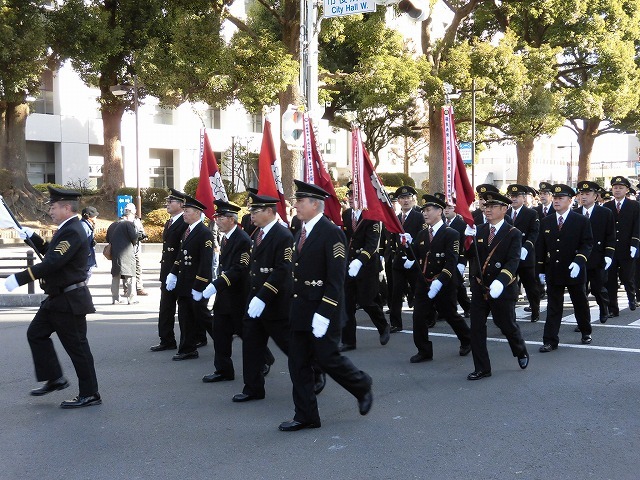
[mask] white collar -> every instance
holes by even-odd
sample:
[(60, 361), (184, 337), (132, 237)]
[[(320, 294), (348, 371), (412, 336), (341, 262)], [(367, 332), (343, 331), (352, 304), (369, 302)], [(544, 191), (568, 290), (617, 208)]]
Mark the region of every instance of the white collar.
[(305, 227), (306, 235), (308, 236), (317, 222), (322, 218), (323, 214), (324, 213), (320, 213), (307, 222), (303, 224), (304, 229)]
[(441, 219), (440, 221), (431, 227), (433, 231), (433, 235), (435, 236), (438, 231), (444, 224), (444, 223)]
[(490, 228), (493, 226), (495, 229), (497, 233), (505, 222), (504, 217), (502, 220), (495, 225), (493, 225), (487, 222)]
[(264, 238), (273, 226), (278, 222), (278, 218), (276, 218), (264, 227), (262, 227), (263, 234), (263, 238)]
[(234, 233), (237, 228), (237, 223), (231, 230), (224, 234), (227, 239), (229, 239), (233, 233)]

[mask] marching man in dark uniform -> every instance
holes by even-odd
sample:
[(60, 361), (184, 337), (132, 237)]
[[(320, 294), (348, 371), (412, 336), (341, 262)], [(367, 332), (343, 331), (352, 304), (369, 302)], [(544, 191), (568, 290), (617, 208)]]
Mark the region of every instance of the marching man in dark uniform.
[(540, 308), (540, 291), (538, 282), (535, 271), (536, 264), (535, 259), (535, 246), (538, 238), (540, 223), (536, 212), (532, 209), (524, 205), (525, 200), (529, 190), (527, 186), (516, 184), (512, 184), (507, 187), (508, 195), (511, 198), (512, 204), (506, 215), (513, 220), (513, 225), (522, 233), (522, 242), (520, 262), (517, 272), (519, 278), (525, 290), (531, 309), (531, 321), (535, 322), (539, 320)]
[(543, 345), (539, 348), (540, 352), (549, 352), (558, 348), (559, 339), (558, 335), (562, 317), (565, 286), (568, 291), (574, 307), (575, 316), (582, 335), (582, 344), (591, 344), (591, 328), (589, 307), (585, 289), (587, 261), (593, 247), (593, 237), (589, 220), (584, 216), (575, 212), (570, 209), (575, 192), (567, 185), (560, 184), (553, 187), (553, 200), (555, 215), (546, 216), (541, 223), (541, 234), (544, 240), (538, 243), (538, 262), (540, 281), (546, 283), (548, 305), (543, 337)]
[(177, 345), (174, 332), (177, 297), (175, 290), (167, 291), (165, 283), (166, 279), (174, 265), (179, 252), (180, 242), (188, 226), (183, 217), (184, 194), (170, 187), (170, 195), (165, 199), (166, 209), (171, 217), (165, 224), (162, 235), (163, 243), (162, 256), (160, 262), (160, 303), (158, 317), (158, 330), (160, 343), (149, 348), (152, 352), (176, 349)]
[(291, 335), (289, 355), (289, 370), (293, 385), (293, 397), (295, 412), (293, 420), (281, 423), (279, 427), (280, 431), (295, 431), (307, 428), (317, 428), (321, 426), (316, 396), (314, 392), (314, 373), (312, 365), (315, 359), (319, 367), (357, 399), (361, 416), (370, 411), (373, 399), (371, 391), (372, 378), (354, 366), (350, 360), (340, 354), (338, 346), (344, 317), (344, 283), (346, 271), (346, 245), (344, 233), (323, 215), (325, 199), (329, 194), (318, 186), (294, 180), (297, 187), (296, 198), (297, 214), (304, 224), (296, 238), (293, 262), (294, 292), (290, 307)]
[(21, 238), (30, 237), (36, 247), (44, 256), (42, 262), (8, 277), (4, 284), (7, 290), (11, 291), (21, 285), (40, 279), (42, 288), (48, 296), (42, 303), (27, 331), (27, 337), (32, 352), (37, 380), (47, 383), (31, 391), (31, 395), (39, 396), (67, 388), (70, 384), (64, 376), (50, 336), (55, 331), (61, 343), (72, 360), (79, 381), (79, 395), (72, 400), (66, 400), (61, 403), (61, 408), (75, 408), (101, 404), (93, 358), (86, 336), (87, 329), (86, 314), (96, 312), (86, 282), (86, 274), (89, 245), (86, 234), (77, 216), (80, 193), (69, 190), (57, 189), (50, 186), (49, 215), (59, 227), (50, 242), (46, 242), (29, 228), (23, 228)]
[(178, 299), (178, 318), (181, 332), (177, 355), (173, 356), (172, 360), (177, 361), (198, 358), (197, 343), (198, 330), (203, 326), (211, 335), (212, 331), (211, 314), (207, 307), (208, 301), (203, 296), (203, 291), (210, 282), (212, 275), (213, 247), (214, 241), (212, 232), (202, 223), (201, 219), (205, 206), (195, 198), (185, 195), (183, 219), (188, 225), (179, 248), (179, 253), (172, 269), (165, 282), (167, 290), (175, 292)]
[(630, 310), (636, 310), (636, 295), (634, 281), (635, 260), (640, 244), (640, 203), (625, 198), (630, 188), (630, 182), (626, 177), (616, 176), (611, 181), (613, 198), (603, 205), (612, 211), (615, 223), (616, 247), (612, 265), (608, 272), (607, 288), (610, 302), (609, 309), (610, 314), (615, 317), (619, 316), (618, 295), (618, 275), (626, 291)]
[(414, 260), (406, 260), (405, 268), (415, 268), (419, 269), (416, 285), (413, 319), (413, 340), (419, 352), (410, 358), (411, 364), (433, 359), (432, 343), (429, 339), (428, 326), (436, 318), (436, 313), (447, 321), (454, 331), (460, 341), (459, 355), (464, 356), (471, 352), (470, 339), (470, 330), (463, 317), (457, 313), (456, 302), (457, 285), (459, 280), (457, 267), (459, 256), (459, 235), (457, 231), (444, 225), (442, 218), (445, 202), (435, 196), (424, 195), (425, 203), (422, 207), (424, 220), (428, 228), (419, 232), (412, 245), (418, 260), (416, 266)]
[(358, 304), (369, 316), (379, 332), (381, 345), (387, 345), (390, 335), (390, 326), (387, 321), (381, 306), (376, 301), (379, 291), (379, 282), (380, 262), (378, 250), (381, 237), (381, 222), (361, 218), (362, 211), (354, 208), (353, 193), (350, 189), (348, 193), (350, 208), (344, 211), (342, 215), (344, 228), (348, 244), (348, 270), (345, 285), (345, 303), (347, 315), (347, 321), (342, 331), (342, 345), (339, 351), (348, 351), (356, 348), (356, 308)]
[(392, 293), (390, 309), (391, 334), (403, 330), (402, 321), (402, 315), (403, 295), (407, 295), (408, 303), (413, 306), (413, 292), (415, 291), (416, 271), (412, 269), (408, 270), (404, 268), (404, 263), (407, 258), (414, 259), (407, 247), (422, 229), (424, 220), (418, 210), (414, 208), (416, 204), (416, 190), (410, 186), (402, 186), (397, 189), (394, 195), (401, 207), (401, 211), (398, 217), (405, 233), (401, 234), (393, 234), (393, 241), (395, 245), (395, 252), (392, 262)]
[[(579, 181), (578, 185), (579, 197), (581, 206), (576, 209), (576, 213), (582, 214), (590, 220), (593, 237), (593, 248), (588, 258), (587, 265), (587, 283), (599, 307), (599, 321), (605, 324), (609, 315), (609, 297), (606, 288), (607, 270), (611, 267), (615, 251), (615, 226), (612, 211), (596, 204), (597, 194), (601, 187), (597, 183), (588, 181)], [(578, 326), (576, 331), (580, 331)]]
[(548, 215), (554, 212), (552, 200), (552, 185), (547, 182), (539, 182), (539, 204), (534, 207), (533, 208), (538, 215), (539, 220), (541, 220)]
[(485, 203), (486, 223), (474, 228), (468, 227), (465, 233), (476, 237), (474, 241), (477, 247), (477, 258), (473, 246), (468, 250), (472, 298), (471, 311), (471, 345), (475, 370), (467, 376), (468, 380), (476, 380), (491, 376), (491, 365), (487, 349), (487, 318), (490, 312), (495, 323), (507, 339), (513, 355), (518, 358), (519, 367), (524, 369), (528, 366), (529, 356), (515, 316), (515, 305), (518, 295), (516, 272), (520, 261), (522, 236), (519, 230), (506, 222), (505, 215), (511, 202), (509, 198), (497, 193), (485, 192), (480, 194)]
[(276, 198), (250, 193), (251, 219), (256, 226), (249, 264), (250, 269), (248, 302), (243, 321), (243, 375), (244, 385), (243, 392), (233, 396), (232, 402), (246, 402), (265, 398), (265, 384), (264, 375), (268, 341), (270, 336), (285, 354), (289, 354), (289, 312), (292, 283), (291, 270), (293, 238), (289, 230), (278, 221), (276, 204), (280, 201)]
[(214, 203), (216, 208), (215, 221), (222, 235), (220, 258), (216, 279), (206, 287), (203, 293), (204, 298), (209, 299), (212, 295), (216, 295), (213, 307), (213, 327), (214, 359), (215, 373), (203, 376), (203, 382), (208, 383), (234, 380), (235, 375), (232, 357), (232, 343), (234, 334), (242, 335), (242, 319), (244, 314), (248, 292), (249, 262), (251, 250), (251, 240), (248, 234), (238, 227), (238, 213), (241, 209), (239, 206), (217, 199)]

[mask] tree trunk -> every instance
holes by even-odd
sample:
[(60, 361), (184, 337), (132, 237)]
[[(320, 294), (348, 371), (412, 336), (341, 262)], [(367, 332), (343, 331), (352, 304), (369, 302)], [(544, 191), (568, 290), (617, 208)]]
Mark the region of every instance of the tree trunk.
[(44, 196), (33, 188), (27, 178), (27, 163), (25, 129), (27, 118), (30, 110), (27, 103), (0, 103), (0, 170), (0, 190), (7, 204), (19, 220), (27, 219), (48, 221), (47, 210), (44, 204)]
[(528, 136), (523, 139), (516, 142), (517, 159), (517, 183), (521, 185), (530, 185), (531, 181), (531, 171), (533, 159), (534, 139), (533, 137)]
[(103, 180), (102, 190), (106, 197), (113, 197), (118, 189), (124, 186), (124, 176), (121, 137), (121, 124), (122, 118), (125, 108), (124, 104), (116, 104), (102, 109), (103, 131), (104, 145), (103, 150), (104, 162), (102, 174)]
[(430, 192), (436, 192), (443, 191), (444, 187), (443, 168), (443, 143), (441, 113), (441, 106), (429, 105), (429, 134), (430, 138), (429, 153), (429, 184)]
[(577, 141), (579, 147), (578, 158), (578, 175), (576, 181), (581, 180), (587, 180), (591, 178), (591, 156), (595, 140), (599, 134), (600, 119), (596, 118), (593, 119), (583, 120), (584, 129), (578, 130)]

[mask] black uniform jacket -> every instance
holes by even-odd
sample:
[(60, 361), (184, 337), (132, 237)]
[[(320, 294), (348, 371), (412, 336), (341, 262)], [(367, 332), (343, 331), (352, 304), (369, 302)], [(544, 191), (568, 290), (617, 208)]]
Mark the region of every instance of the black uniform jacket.
[(554, 210), (553, 205), (552, 203), (547, 206), (547, 211), (546, 215), (544, 214), (543, 209), (544, 208), (542, 204), (538, 204), (537, 206), (533, 207), (533, 211), (534, 209), (538, 215), (538, 217), (541, 221), (545, 216), (555, 213), (555, 208)]
[[(550, 285), (572, 285), (586, 282), (586, 265), (593, 246), (593, 237), (589, 220), (584, 216), (573, 211), (569, 211), (561, 230), (558, 230), (557, 214), (549, 215), (541, 221), (541, 233), (542, 239), (537, 246), (538, 272), (546, 274), (546, 283)], [(571, 278), (569, 266), (573, 261), (580, 266), (580, 274), (575, 278)]]
[[(587, 269), (601, 269), (605, 267), (604, 257), (614, 258), (615, 252), (615, 226), (612, 212), (607, 208), (595, 204), (591, 213), (589, 219), (593, 236), (593, 247), (587, 261)], [(583, 207), (579, 207), (574, 210), (578, 215), (584, 215), (584, 211)]]
[[(458, 232), (460, 241), (463, 243), (466, 237), (464, 232), (466, 231), (467, 224), (461, 216), (462, 215), (456, 215), (453, 220), (451, 220), (449, 227), (452, 228)], [(458, 263), (461, 264), (466, 265), (466, 257), (463, 255), (459, 255)], [(462, 245), (459, 250), (462, 251), (463, 247)]]
[(181, 240), (188, 226), (182, 215), (172, 223), (168, 228), (164, 228), (162, 236), (163, 244), (162, 256), (160, 262), (160, 279), (162, 286), (174, 265), (178, 254)]
[(341, 328), (345, 320), (344, 305), (344, 285), (346, 270), (346, 239), (341, 229), (324, 216), (315, 225), (306, 239), (302, 250), (298, 251), (299, 233), (296, 237), (293, 260), (294, 265), (293, 272), (294, 280), (290, 314), (290, 320), (292, 331), (312, 331), (312, 320), (315, 313), (330, 319), (330, 329)]
[(243, 216), (240, 223), (241, 228), (250, 236), (248, 237), (252, 237), (257, 228), (255, 224), (252, 223), (251, 219), (251, 215), (252, 214), (248, 213), (244, 215)]
[(214, 305), (214, 312), (220, 314), (243, 314), (248, 291), (249, 265), (251, 249), (251, 240), (248, 234), (237, 226), (233, 232), (227, 240), (223, 237), (218, 269), (218, 276), (213, 282), (217, 292)]
[(211, 281), (212, 273), (213, 251), (214, 238), (212, 233), (202, 222), (198, 222), (186, 238), (181, 241), (180, 250), (171, 272), (177, 276), (177, 282), (175, 290), (176, 295), (181, 296), (191, 296), (191, 291), (195, 290), (201, 293)]
[[(522, 232), (522, 245), (528, 252), (526, 259), (520, 262), (521, 267), (536, 267), (535, 256), (535, 247), (539, 234), (540, 225), (538, 216), (536, 211), (523, 205), (512, 224)], [(513, 214), (512, 208), (509, 208), (506, 215), (511, 219)]]
[[(405, 233), (409, 233), (411, 235), (412, 239), (416, 237), (420, 231), (424, 228), (424, 218), (421, 212), (413, 208), (409, 212), (405, 221), (402, 225)], [(404, 270), (404, 257), (414, 260), (413, 255), (407, 245), (403, 245), (398, 234), (393, 234), (392, 238), (395, 245), (395, 253), (392, 265), (395, 270)], [(398, 219), (400, 220), (402, 214), (398, 214)]]
[(255, 246), (255, 233), (250, 262), (250, 288), (248, 300), (256, 296), (266, 304), (265, 309), (259, 318), (266, 319), (279, 319), (286, 318), (289, 314), (292, 279), (291, 275), (293, 248), (293, 237), (287, 228), (276, 222), (264, 237), (259, 246)]
[(438, 279), (445, 286), (450, 285), (457, 286), (457, 267), (460, 245), (458, 232), (454, 229), (443, 224), (435, 234), (432, 241), (430, 243), (428, 228), (421, 231), (413, 242), (413, 247), (418, 259), (418, 266), (422, 276), (428, 282)]
[(634, 246), (638, 250), (640, 243), (640, 204), (636, 201), (625, 199), (618, 214), (615, 199), (605, 203), (603, 206), (610, 209), (613, 214), (615, 225), (616, 244), (615, 251), (615, 258), (622, 261), (630, 260), (630, 247)]
[(357, 281), (357, 303), (364, 305), (372, 304), (377, 296), (379, 289), (379, 279), (380, 263), (378, 251), (381, 235), (381, 222), (367, 219), (363, 219), (361, 215), (354, 231), (352, 227), (352, 209), (347, 209), (343, 214), (343, 225), (348, 245), (347, 267), (355, 259), (362, 261), (362, 266), (355, 278), (347, 277), (347, 282)]
[(517, 299), (518, 293), (518, 286), (516, 281), (516, 273), (520, 260), (522, 234), (518, 229), (507, 223), (505, 217), (505, 221), (497, 232), (491, 244), (487, 244), (490, 232), (490, 223), (485, 223), (477, 227), (477, 234), (474, 242), (477, 246), (478, 258), (475, 257), (475, 248), (472, 244), (467, 251), (470, 271), (470, 286), (473, 294), (488, 294), (488, 289), (494, 280), (500, 281), (505, 287), (499, 299)]
[(41, 308), (53, 310), (60, 312), (70, 312), (75, 315), (82, 315), (95, 312), (90, 292), (86, 285), (63, 293), (64, 288), (86, 281), (87, 260), (89, 252), (89, 244), (86, 233), (77, 217), (73, 217), (57, 230), (50, 242), (46, 242), (35, 233), (31, 238), (38, 251), (45, 256), (41, 262), (15, 275), (19, 286), (40, 279), (41, 286), (48, 297), (42, 304)]

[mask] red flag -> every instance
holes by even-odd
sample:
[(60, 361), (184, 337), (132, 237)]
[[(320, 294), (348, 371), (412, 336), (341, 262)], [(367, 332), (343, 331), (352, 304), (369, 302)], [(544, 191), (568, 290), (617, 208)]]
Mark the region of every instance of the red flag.
[(352, 175), (352, 189), (354, 193), (354, 200), (356, 208), (363, 210), (362, 218), (383, 222), (388, 231), (392, 233), (404, 233), (403, 228), (392, 206), (390, 198), (386, 192), (380, 179), (374, 169), (368, 153), (364, 147), (359, 129), (352, 129), (352, 164), (353, 168)]
[(261, 148), (259, 156), (258, 173), (258, 194), (280, 199), (280, 201), (277, 206), (277, 210), (282, 220), (288, 224), (287, 215), (287, 211), (282, 182), (281, 177), (281, 170), (280, 163), (276, 156), (275, 149), (271, 132), (271, 124), (269, 120), (265, 120)]
[(215, 156), (212, 150), (206, 131), (201, 129), (200, 158), (201, 160), (199, 182), (196, 190), (196, 199), (202, 203), (206, 208), (204, 212), (209, 219), (213, 220), (215, 212), (215, 208), (213, 203), (216, 199), (228, 201), (228, 199)]
[(311, 120), (307, 114), (303, 114), (303, 123), (304, 143), (303, 156), (305, 163), (305, 168), (304, 181), (308, 183), (312, 183), (322, 188), (331, 195), (325, 199), (325, 209), (324, 214), (338, 226), (342, 226), (341, 206), (336, 194), (330, 175), (326, 170), (321, 156), (318, 150), (312, 126)]
[[(460, 153), (456, 131), (452, 106), (444, 106), (442, 109), (443, 153), (443, 157), (445, 177), (445, 195), (448, 201), (455, 197), (456, 203), (455, 211), (460, 214), (469, 226), (473, 226), (474, 222), (469, 208), (475, 199), (475, 194), (467, 175), (465, 166)], [(465, 244), (467, 248), (472, 241), (472, 237), (467, 237)]]

